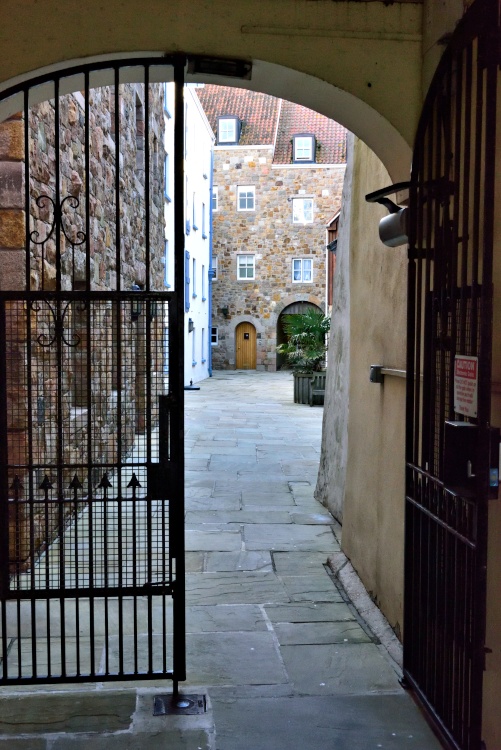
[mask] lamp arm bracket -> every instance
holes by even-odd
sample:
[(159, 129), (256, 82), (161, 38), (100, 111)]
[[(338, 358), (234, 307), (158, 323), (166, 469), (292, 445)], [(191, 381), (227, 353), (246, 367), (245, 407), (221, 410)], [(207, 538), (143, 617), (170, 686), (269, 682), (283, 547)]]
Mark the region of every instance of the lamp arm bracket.
[(393, 184), (393, 185), (383, 188), (368, 194), (365, 197), (366, 201), (370, 203), (378, 203), (386, 207), (390, 213), (396, 213), (402, 208), (387, 197), (387, 196), (400, 191), (408, 189), (411, 183), (408, 181)]

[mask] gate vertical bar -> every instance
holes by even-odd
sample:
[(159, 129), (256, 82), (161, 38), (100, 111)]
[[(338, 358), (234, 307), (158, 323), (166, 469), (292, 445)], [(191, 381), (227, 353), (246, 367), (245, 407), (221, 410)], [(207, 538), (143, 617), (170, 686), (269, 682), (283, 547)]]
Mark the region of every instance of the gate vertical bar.
[(178, 681), (186, 680), (185, 631), (185, 553), (184, 530), (184, 318), (185, 304), (184, 297), (185, 215), (184, 139), (185, 135), (184, 108), (184, 72), (186, 60), (184, 55), (178, 55), (174, 62), (175, 102), (174, 141), (174, 202), (175, 268), (175, 306), (172, 320), (174, 332), (169, 318), (169, 391), (173, 400), (171, 424), (171, 459), (173, 466), (173, 480), (171, 484), (172, 497), (170, 538), (172, 545), (170, 552), (171, 558), (175, 558), (174, 607), (174, 692), (177, 693)]

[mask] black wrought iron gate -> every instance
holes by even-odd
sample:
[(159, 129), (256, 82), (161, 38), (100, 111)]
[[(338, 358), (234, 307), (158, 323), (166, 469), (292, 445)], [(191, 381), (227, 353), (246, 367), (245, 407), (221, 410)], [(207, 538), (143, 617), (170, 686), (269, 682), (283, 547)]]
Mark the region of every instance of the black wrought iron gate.
[(492, 284), (496, 94), (499, 65), (499, 10), (497, 0), (477, 0), (458, 26), (440, 64), (426, 100), (416, 142), (412, 174), (409, 267), (405, 607), (404, 673), (449, 748), (480, 750), (485, 634), (487, 542), (487, 501), (491, 492), (497, 493), (496, 460), (490, 460), (491, 445), (498, 452), (499, 434), (491, 429)]
[[(184, 144), (183, 59), (149, 59), (93, 65), (42, 77), (5, 94), (13, 121), (23, 121), (24, 142), (19, 161), (19, 180), (12, 183), (12, 251), (2, 273), (0, 308), (0, 573), (1, 627), (0, 684), (163, 677), (185, 680), (184, 592), (183, 429), (184, 202), (183, 153)], [(174, 116), (176, 273), (173, 289), (166, 291), (164, 283), (164, 118)], [(164, 82), (175, 80), (175, 102), (167, 104)]]

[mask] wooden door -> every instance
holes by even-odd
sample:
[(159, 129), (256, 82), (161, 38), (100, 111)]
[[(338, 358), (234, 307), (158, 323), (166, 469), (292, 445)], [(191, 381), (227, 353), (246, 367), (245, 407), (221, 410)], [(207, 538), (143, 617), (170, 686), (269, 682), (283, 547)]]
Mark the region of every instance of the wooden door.
[(240, 323), (236, 329), (236, 369), (256, 369), (256, 328), (250, 323)]

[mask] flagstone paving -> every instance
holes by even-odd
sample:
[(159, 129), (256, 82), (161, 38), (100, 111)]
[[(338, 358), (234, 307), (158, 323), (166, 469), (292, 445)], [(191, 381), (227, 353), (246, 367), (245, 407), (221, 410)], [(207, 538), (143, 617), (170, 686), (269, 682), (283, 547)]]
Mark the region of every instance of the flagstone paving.
[[(399, 671), (338, 587), (326, 565), (327, 557), (339, 549), (339, 528), (324, 507), (313, 498), (319, 461), (323, 409), (293, 404), (291, 375), (286, 373), (223, 372), (200, 384), (200, 390), (186, 393), (188, 454), (208, 461), (189, 473), (186, 507), (188, 549), (203, 553), (202, 567), (187, 576), (188, 684), (206, 684), (215, 716), (215, 750), (368, 750), (374, 748), (437, 750), (439, 745), (412, 701), (399, 685)], [(213, 479), (213, 485), (203, 484), (204, 477)]]
[[(222, 372), (201, 383), (199, 391), (186, 391), (186, 608), (187, 681), (180, 686), (183, 693), (207, 693), (209, 710), (205, 717), (152, 717), (150, 699), (156, 688), (137, 687), (122, 686), (125, 693), (104, 684), (78, 702), (78, 688), (72, 698), (58, 686), (40, 698), (41, 704), (24, 718), (15, 703), (0, 712), (0, 746), (15, 750), (62, 750), (82, 748), (134, 750), (321, 750), (403, 750), (437, 750), (440, 746), (410, 697), (399, 685), (399, 667), (393, 662), (337, 584), (326, 564), (328, 556), (339, 550), (339, 526), (313, 496), (320, 455), (322, 408), (294, 404), (290, 373)], [(153, 644), (157, 643), (164, 611), (152, 610)], [(112, 644), (107, 659), (117, 659), (119, 644)], [(139, 636), (139, 651), (148, 634)], [(171, 689), (162, 682), (163, 693)]]

